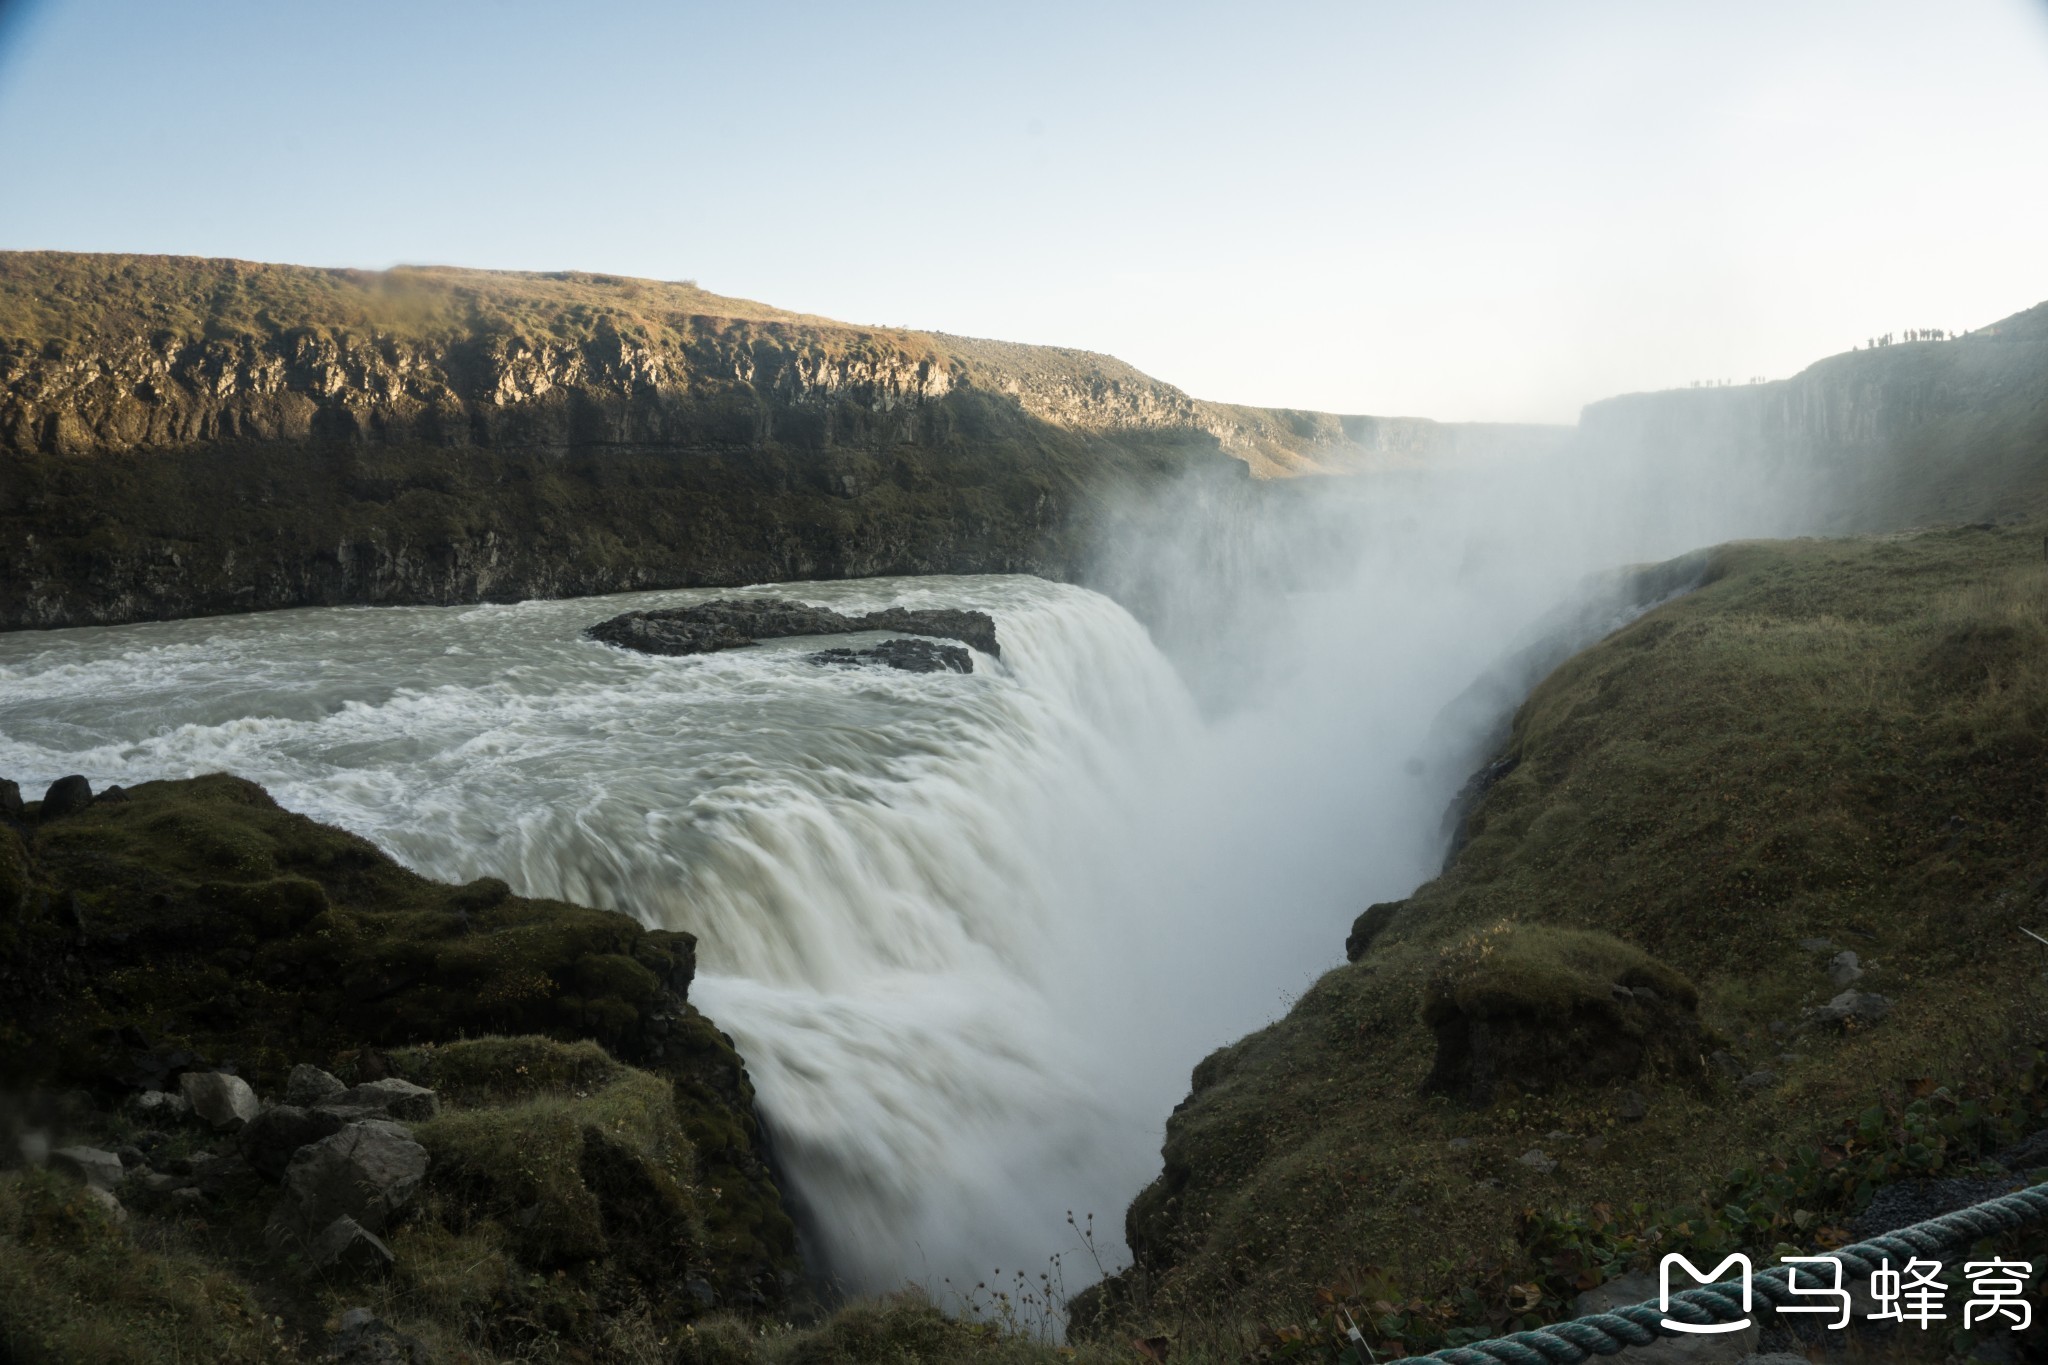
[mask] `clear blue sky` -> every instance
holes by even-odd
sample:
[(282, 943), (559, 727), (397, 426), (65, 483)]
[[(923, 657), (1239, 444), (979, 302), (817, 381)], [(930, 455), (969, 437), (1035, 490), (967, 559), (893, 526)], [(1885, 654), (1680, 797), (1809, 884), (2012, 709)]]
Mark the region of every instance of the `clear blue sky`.
[(0, 21), (0, 247), (171, 252), (364, 267), (427, 262), (525, 269), (580, 268), (670, 278), (833, 317), (1105, 349), (1204, 397), (1349, 411), (1568, 420), (1582, 402), (1617, 391), (1789, 371), (1882, 329), (1976, 326), (2048, 297), (2048, 4), (2041, 0), (1588, 0), (1582, 3), (944, 4), (119, 3), (114, 0), (32, 0)]

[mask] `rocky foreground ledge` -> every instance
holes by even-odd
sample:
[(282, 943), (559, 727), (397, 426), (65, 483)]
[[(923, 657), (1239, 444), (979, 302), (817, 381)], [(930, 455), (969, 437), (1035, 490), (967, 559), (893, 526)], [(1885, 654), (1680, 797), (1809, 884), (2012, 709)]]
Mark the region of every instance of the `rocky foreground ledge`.
[(799, 1277), (794, 1231), (769, 1166), (749, 1080), (730, 1040), (688, 1002), (696, 949), (691, 935), (645, 929), (627, 915), (516, 895), (495, 878), (452, 887), (411, 874), (365, 840), (281, 809), (254, 783), (217, 775), (94, 792), (85, 778), (64, 778), (38, 803), (0, 781), (0, 1283), (0, 1345), (27, 1359), (129, 1359), (97, 1352), (106, 1341), (187, 1342), (190, 1359), (265, 1360), (321, 1345), (336, 1360), (523, 1358), (540, 1343), (615, 1359), (622, 1331), (662, 1337), (706, 1314), (776, 1312)]
[[(851, 615), (786, 599), (721, 599), (680, 608), (627, 612), (585, 629), (586, 637), (622, 648), (663, 656), (685, 656), (749, 647), (764, 639), (885, 631), (956, 640), (993, 657), (1001, 657), (994, 620), (985, 612), (956, 609), (889, 609)], [(971, 671), (971, 660), (957, 650), (936, 657), (931, 649), (899, 648), (912, 642), (892, 641), (873, 651), (828, 650), (811, 658), (820, 663), (855, 663), (870, 655), (873, 661), (912, 671)]]

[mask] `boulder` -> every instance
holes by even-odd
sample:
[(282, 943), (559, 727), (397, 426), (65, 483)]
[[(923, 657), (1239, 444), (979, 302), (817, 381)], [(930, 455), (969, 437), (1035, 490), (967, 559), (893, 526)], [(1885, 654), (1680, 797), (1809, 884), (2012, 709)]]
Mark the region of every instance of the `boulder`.
[(408, 1122), (421, 1122), (433, 1117), (439, 1112), (439, 1099), (435, 1091), (397, 1078), (387, 1078), (355, 1086), (319, 1106), (334, 1112), (363, 1111)]
[(994, 619), (984, 612), (950, 609), (889, 609), (852, 616), (783, 598), (718, 599), (680, 608), (628, 612), (586, 628), (584, 636), (614, 646), (663, 656), (685, 656), (750, 646), (762, 639), (854, 633), (875, 630), (953, 639), (999, 658)]
[(237, 1138), (238, 1151), (261, 1176), (274, 1183), (281, 1180), (292, 1158), (299, 1149), (338, 1132), (345, 1122), (343, 1118), (322, 1110), (310, 1111), (287, 1103), (265, 1110), (243, 1127)]
[(1345, 948), (1347, 961), (1356, 962), (1369, 951), (1373, 942), (1393, 920), (1397, 912), (1406, 906), (1406, 901), (1373, 903), (1356, 917), (1346, 941)]
[(390, 1227), (408, 1206), (425, 1175), (429, 1154), (401, 1125), (387, 1121), (371, 1120), (352, 1123), (326, 1138), (298, 1150), (285, 1170), (278, 1222), (306, 1237), (346, 1215), (373, 1233)]
[(11, 780), (0, 780), (0, 818), (16, 821), (23, 821), (25, 814), (24, 805), (18, 784)]
[(320, 1068), (301, 1063), (293, 1066), (288, 1076), (283, 1103), (303, 1108), (309, 1108), (339, 1096), (348, 1088), (342, 1081)]
[(261, 1111), (260, 1101), (246, 1082), (233, 1075), (216, 1072), (186, 1072), (180, 1079), (180, 1090), (194, 1115), (219, 1130), (234, 1129), (255, 1118)]
[(306, 1251), (306, 1266), (315, 1272), (336, 1273), (359, 1277), (383, 1272), (394, 1263), (394, 1255), (385, 1243), (350, 1217), (344, 1215), (336, 1218), (311, 1240)]
[(120, 1157), (111, 1152), (86, 1146), (71, 1146), (54, 1150), (50, 1153), (48, 1161), (49, 1166), (75, 1176), (94, 1188), (110, 1191), (119, 1184), (124, 1175), (124, 1167)]
[(1888, 998), (1874, 993), (1845, 990), (1823, 1006), (1806, 1010), (1802, 1017), (1807, 1026), (1844, 1028), (1874, 1024), (1886, 1018), (1893, 1004)]
[(373, 1314), (366, 1306), (348, 1309), (339, 1318), (323, 1359), (337, 1365), (432, 1365), (433, 1355), (424, 1343), (413, 1337), (398, 1332)]
[(127, 1222), (128, 1212), (111, 1191), (96, 1185), (88, 1185), (84, 1190), (89, 1201), (100, 1207), (112, 1221), (118, 1224)]
[(808, 662), (820, 665), (855, 666), (873, 664), (910, 672), (929, 673), (948, 671), (965, 674), (973, 673), (972, 656), (968, 650), (957, 646), (940, 645), (927, 640), (891, 639), (867, 650), (831, 649), (808, 655)]
[(131, 1097), (128, 1103), (129, 1110), (139, 1118), (150, 1123), (160, 1123), (183, 1119), (191, 1114), (191, 1106), (182, 1093), (159, 1090), (148, 1090)]
[(1856, 952), (1845, 950), (1832, 957), (1826, 966), (1826, 973), (1832, 986), (1838, 991), (1846, 990), (1865, 974)]
[(89, 781), (81, 775), (69, 775), (58, 779), (49, 786), (42, 801), (39, 818), (45, 822), (67, 816), (89, 808), (94, 797)]

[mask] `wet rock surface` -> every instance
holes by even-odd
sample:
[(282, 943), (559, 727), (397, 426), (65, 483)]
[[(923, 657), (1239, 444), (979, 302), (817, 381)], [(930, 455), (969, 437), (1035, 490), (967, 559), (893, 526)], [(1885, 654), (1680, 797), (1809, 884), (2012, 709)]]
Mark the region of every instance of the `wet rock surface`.
[(750, 646), (764, 639), (841, 634), (882, 630), (957, 640), (992, 656), (999, 656), (994, 619), (983, 611), (891, 608), (852, 616), (786, 599), (767, 598), (753, 599), (733, 598), (677, 608), (627, 612), (585, 629), (586, 637), (615, 646), (661, 656), (685, 656)]
[(968, 650), (955, 646), (940, 645), (928, 640), (893, 639), (866, 650), (832, 649), (807, 656), (810, 663), (827, 666), (849, 666), (876, 665), (916, 673), (952, 672), (966, 674), (973, 673), (972, 656)]
[(261, 1111), (260, 1102), (249, 1085), (239, 1077), (221, 1072), (188, 1072), (180, 1079), (181, 1095), (196, 1117), (218, 1129), (238, 1128), (256, 1117)]

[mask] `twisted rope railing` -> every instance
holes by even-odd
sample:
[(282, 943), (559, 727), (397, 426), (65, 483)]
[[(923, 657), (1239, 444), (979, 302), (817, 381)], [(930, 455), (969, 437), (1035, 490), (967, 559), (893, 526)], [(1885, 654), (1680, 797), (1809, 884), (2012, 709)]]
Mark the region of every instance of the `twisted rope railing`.
[[(1530, 1331), (1439, 1351), (1416, 1359), (1456, 1365), (1575, 1365), (1593, 1355), (1610, 1356), (1628, 1347), (1647, 1345), (1670, 1333), (1659, 1327), (1664, 1318), (1695, 1325), (1734, 1322), (1754, 1314), (1743, 1306), (1742, 1280), (1727, 1280), (1670, 1294), (1668, 1310), (1652, 1300)], [(1897, 1267), (1915, 1257), (1950, 1250), (2048, 1217), (2048, 1183), (2043, 1183), (1824, 1254), (1843, 1264), (1843, 1283), (1867, 1276), (1888, 1259)], [(1811, 1300), (1811, 1287), (1803, 1280), (1807, 1294), (1795, 1296), (1787, 1282), (1795, 1267), (1813, 1271), (1811, 1264), (1801, 1267), (1783, 1265), (1755, 1273), (1750, 1280), (1754, 1300), (1773, 1307)]]

